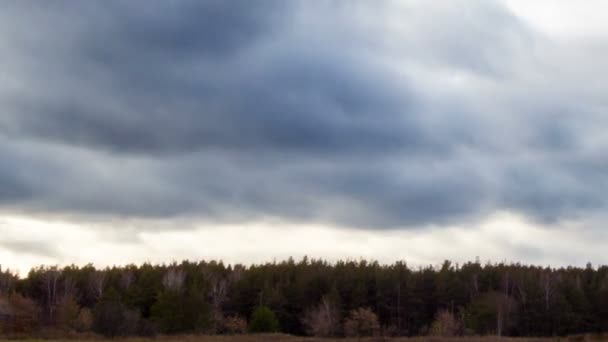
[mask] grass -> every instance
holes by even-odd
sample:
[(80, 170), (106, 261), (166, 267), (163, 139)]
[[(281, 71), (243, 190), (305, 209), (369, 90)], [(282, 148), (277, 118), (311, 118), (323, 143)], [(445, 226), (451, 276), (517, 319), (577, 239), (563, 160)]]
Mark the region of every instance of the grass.
[[(25, 342), (69, 342), (80, 341), (103, 342), (267, 342), (329, 342), (333, 341), (346, 342), (462, 342), (466, 341), (477, 342), (564, 342), (587, 341), (608, 341), (608, 338), (586, 335), (581, 335), (559, 338), (501, 338), (493, 336), (479, 337), (443, 338), (438, 337), (390, 338), (381, 338), (377, 337), (363, 338), (345, 338), (341, 339), (329, 338), (299, 337), (281, 334), (263, 334), (261, 335), (242, 335), (228, 336), (224, 335), (212, 336), (190, 335), (170, 336), (166, 336), (154, 338), (127, 338), (110, 340), (99, 338), (75, 339), (55, 339), (49, 340), (31, 339), (19, 340)], [(0, 342), (8, 342), (9, 340), (0, 338)]]

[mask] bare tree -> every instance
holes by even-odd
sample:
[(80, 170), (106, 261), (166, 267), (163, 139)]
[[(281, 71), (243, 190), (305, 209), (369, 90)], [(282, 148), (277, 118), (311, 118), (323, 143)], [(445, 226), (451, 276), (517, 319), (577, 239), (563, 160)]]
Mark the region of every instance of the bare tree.
[(527, 292), (525, 286), (525, 281), (523, 275), (520, 275), (515, 284), (515, 294), (516, 294), (518, 298), (520, 303), (525, 306), (527, 303), (528, 298), (527, 296)]
[(242, 279), (243, 276), (246, 270), (244, 266), (239, 264), (235, 265), (230, 273), (229, 278), (229, 282), (232, 284), (237, 282)]
[(472, 284), (471, 297), (472, 297), (479, 292), (479, 288), (478, 275), (477, 273), (474, 273), (472, 277)]
[(543, 300), (545, 304), (545, 310), (549, 311), (553, 296), (556, 290), (557, 285), (559, 281), (559, 278), (556, 272), (552, 272), (551, 270), (547, 270), (540, 273), (540, 282), (542, 290), (543, 296)]
[(104, 271), (95, 271), (90, 275), (89, 282), (89, 286), (94, 296), (99, 301), (103, 296), (104, 291), (106, 283), (107, 273)]
[(162, 283), (166, 290), (177, 292), (181, 292), (183, 288), (186, 278), (186, 274), (184, 270), (177, 267), (171, 267), (165, 274), (163, 278)]
[(135, 281), (135, 274), (130, 270), (125, 270), (121, 273), (119, 283), (120, 281), (120, 285), (124, 290), (128, 290)]
[(433, 336), (450, 337), (458, 336), (463, 334), (464, 330), (464, 325), (461, 319), (457, 318), (453, 312), (444, 309), (436, 313), (435, 319), (430, 328), (429, 334)]
[(496, 318), (496, 331), (495, 331), (498, 336), (502, 336), (504, 330), (512, 325), (512, 315), (516, 309), (516, 303), (514, 299), (501, 292), (490, 292), (485, 296), (489, 306), (493, 306), (495, 308)]
[[(228, 298), (228, 292), (231, 285), (239, 281), (242, 277), (245, 271), (245, 267), (241, 265), (235, 265), (229, 274), (225, 276), (219, 274), (207, 267), (203, 267), (203, 273), (208, 280), (210, 286), (208, 294), (211, 303), (213, 314), (213, 327), (216, 332), (221, 328), (222, 322), (224, 322), (223, 306)], [(235, 323), (236, 321), (231, 322)]]
[(317, 306), (307, 311), (303, 317), (302, 322), (306, 328), (307, 332), (311, 335), (321, 337), (330, 337), (336, 335), (339, 325), (340, 315), (337, 307), (326, 295)]
[(72, 277), (66, 276), (63, 280), (63, 289), (62, 298), (77, 298), (78, 294), (78, 290), (76, 282)]
[(346, 336), (353, 337), (374, 336), (378, 334), (380, 329), (380, 326), (377, 315), (369, 308), (360, 308), (351, 311), (349, 317), (345, 320), (344, 327), (344, 332)]
[(71, 295), (63, 296), (59, 301), (57, 305), (55, 323), (58, 327), (67, 331), (75, 329), (76, 322), (80, 311), (80, 308), (74, 297)]
[(514, 312), (514, 307), (516, 303), (511, 296), (513, 291), (513, 283), (508, 269), (503, 276), (503, 297), (499, 301), (499, 308), (497, 311), (497, 330), (500, 325), (500, 330), (497, 335), (502, 336), (502, 327), (504, 326), (505, 316), (507, 316), (507, 321), (512, 312)]
[(217, 332), (220, 323), (223, 319), (223, 314), (222, 307), (227, 299), (228, 284), (229, 286), (228, 280), (223, 277), (214, 274), (210, 274), (209, 278), (210, 284), (210, 288), (209, 295), (213, 312), (213, 320), (214, 328)]
[(0, 264), (0, 295), (4, 295), (8, 294), (12, 291), (14, 284), (16, 280), (16, 275), (15, 275), (8, 269), (4, 271), (2, 271), (2, 267)]
[(42, 273), (42, 289), (45, 294), (47, 312), (50, 319), (53, 320), (55, 312), (56, 307), (58, 303), (58, 283), (61, 273), (57, 266), (52, 267), (48, 268)]

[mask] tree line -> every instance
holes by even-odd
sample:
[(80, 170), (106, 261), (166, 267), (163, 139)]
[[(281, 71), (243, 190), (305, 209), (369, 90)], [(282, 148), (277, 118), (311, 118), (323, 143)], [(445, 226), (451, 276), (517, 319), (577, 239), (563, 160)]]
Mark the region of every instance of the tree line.
[(446, 336), (467, 335), (549, 336), (608, 331), (608, 266), (553, 268), (517, 264), (469, 262), (461, 265), (446, 261), (440, 266), (410, 268), (404, 261), (388, 265), (366, 260), (330, 262), (304, 258), (256, 265), (227, 265), (219, 261), (184, 262), (158, 265), (148, 264), (98, 269), (92, 265), (59, 267), (43, 266), (32, 269), (26, 277), (20, 278), (11, 272), (0, 270), (0, 325), (5, 333), (33, 334), (46, 329), (68, 332), (94, 332), (112, 337), (116, 336), (194, 333), (223, 334), (275, 331), (298, 335), (338, 336), (388, 335), (393, 336), (438, 335)]

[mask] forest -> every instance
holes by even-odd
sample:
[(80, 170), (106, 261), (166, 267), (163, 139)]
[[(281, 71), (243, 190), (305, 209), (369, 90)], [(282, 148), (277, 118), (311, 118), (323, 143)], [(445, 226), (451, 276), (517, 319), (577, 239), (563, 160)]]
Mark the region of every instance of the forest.
[(394, 336), (473, 336), (483, 335), (543, 337), (608, 331), (608, 266), (551, 268), (518, 264), (468, 262), (460, 265), (446, 260), (441, 265), (411, 268), (404, 261), (386, 265), (375, 261), (357, 260), (331, 262), (306, 258), (253, 265), (228, 265), (218, 261), (186, 261), (160, 265), (152, 264), (117, 266), (99, 269), (92, 266), (42, 266), (31, 269), (27, 276), (19, 277), (8, 269), (0, 270), (0, 325), (3, 335), (37, 336), (43, 332), (53, 331), (58, 334), (95, 333), (108, 337), (186, 334), (231, 334), (277, 332), (293, 335), (327, 337)]

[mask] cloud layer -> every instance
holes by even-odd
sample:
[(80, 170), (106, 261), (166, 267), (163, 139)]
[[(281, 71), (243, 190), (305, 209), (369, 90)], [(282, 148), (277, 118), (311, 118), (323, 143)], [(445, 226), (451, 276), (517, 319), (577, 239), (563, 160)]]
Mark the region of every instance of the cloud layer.
[(499, 211), (511, 211), (545, 224), (600, 215), (606, 208), (608, 163), (604, 155), (608, 142), (602, 128), (608, 124), (605, 96), (608, 46), (596, 40), (560, 40), (543, 33), (496, 1), (433, 3), (421, 1), (390, 2), (340, 1), (179, 1), (57, 2), (43, 4), (17, 1), (0, 5), (0, 64), (0, 161), (0, 206), (4, 211), (134, 219), (164, 219), (181, 216), (216, 223), (245, 223), (270, 218), (293, 222), (317, 223), (352, 228), (396, 229), (476, 223)]

